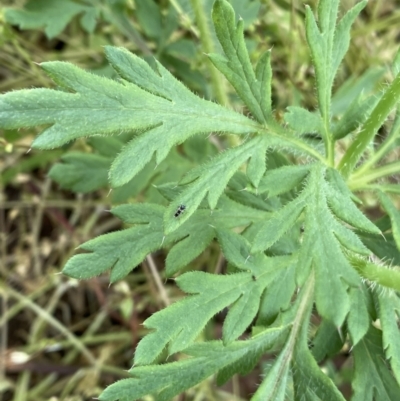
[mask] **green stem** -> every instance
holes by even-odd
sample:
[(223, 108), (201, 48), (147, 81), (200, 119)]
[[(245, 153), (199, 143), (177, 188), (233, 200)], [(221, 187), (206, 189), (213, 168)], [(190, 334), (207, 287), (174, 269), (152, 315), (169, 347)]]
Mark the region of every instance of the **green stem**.
[(391, 269), (368, 262), (365, 260), (353, 257), (351, 257), (350, 262), (354, 269), (364, 278), (368, 280), (376, 283), (385, 287), (400, 291), (400, 271), (396, 268)]
[(330, 167), (334, 167), (335, 163), (335, 158), (334, 145), (335, 143), (333, 137), (330, 133), (326, 132), (326, 136), (327, 140), (326, 145), (328, 166), (329, 165)]
[(199, 33), (193, 23), (193, 22), (189, 16), (184, 11), (180, 5), (176, 0), (169, 0), (170, 3), (177, 12), (181, 20), (183, 27), (189, 30), (193, 33), (196, 38), (199, 38)]
[(326, 164), (326, 158), (322, 155), (316, 150), (297, 137), (296, 137), (275, 121), (271, 121), (268, 123), (268, 127), (262, 126), (258, 126), (258, 131), (264, 133), (262, 134), (275, 139), (283, 144), (287, 142), (293, 147), (308, 154), (318, 160), (324, 164)]
[[(200, 33), (200, 38), (202, 50), (205, 54), (213, 53), (214, 49), (214, 45), (208, 21), (206, 15), (204, 11), (204, 2), (200, 0), (191, 0), (191, 2), (196, 18), (197, 25), (199, 29)], [(207, 64), (210, 75), (215, 98), (217, 99), (220, 104), (225, 106), (229, 105), (229, 100), (224, 89), (223, 82), (221, 76), (217, 70), (212, 64), (210, 60), (207, 60)]]
[(345, 178), (349, 177), (356, 165), (378, 130), (382, 125), (391, 111), (396, 105), (400, 97), (400, 72), (393, 81), (364, 124), (360, 132), (354, 141), (348, 149), (337, 167)]
[(352, 178), (358, 177), (367, 174), (372, 167), (381, 160), (384, 155), (388, 152), (391, 147), (398, 138), (400, 130), (400, 124), (398, 124), (395, 130), (391, 133), (389, 138), (381, 145), (377, 152), (369, 157), (361, 167), (356, 170), (352, 176)]
[(396, 162), (381, 167), (376, 169), (372, 171), (368, 174), (364, 174), (361, 178), (352, 177), (348, 182), (349, 187), (353, 190), (359, 189), (366, 186), (369, 182), (374, 181), (380, 178), (398, 173), (400, 173), (400, 162)]

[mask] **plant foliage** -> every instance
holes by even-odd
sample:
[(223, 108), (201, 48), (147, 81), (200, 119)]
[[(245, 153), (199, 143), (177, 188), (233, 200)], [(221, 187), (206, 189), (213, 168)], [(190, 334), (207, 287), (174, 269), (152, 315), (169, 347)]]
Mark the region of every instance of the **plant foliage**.
[[(91, 191), (106, 185), (108, 175), (111, 186), (135, 193), (142, 176), (148, 178), (156, 171), (168, 178), (165, 161), (173, 160), (186, 171), (179, 183), (163, 180), (157, 190), (169, 203), (140, 203), (115, 206), (111, 212), (130, 227), (92, 239), (79, 247), (82, 251), (71, 258), (62, 271), (69, 276), (83, 280), (111, 270), (110, 282), (121, 280), (154, 251), (167, 248), (166, 275), (175, 275), (204, 251), (215, 239), (228, 263), (229, 275), (193, 271), (180, 274), (175, 281), (186, 297), (149, 317), (144, 323), (149, 332), (140, 342), (135, 353), (132, 377), (109, 386), (98, 398), (104, 401), (134, 401), (152, 393), (158, 400), (167, 400), (214, 374), (221, 385), (235, 374), (248, 374), (267, 351), (277, 355), (251, 400), (284, 401), (290, 393), (294, 400), (344, 401), (336, 384), (317, 365), (340, 351), (344, 343), (350, 343), (355, 364), (352, 383), (354, 401), (397, 401), (400, 393), (400, 335), (398, 325), (400, 310), (400, 272), (390, 264), (400, 263), (400, 213), (387, 193), (400, 193), (399, 185), (385, 183), (384, 178), (400, 171), (400, 162), (386, 162), (385, 155), (399, 143), (400, 118), (397, 114), (390, 133), (371, 151), (371, 142), (398, 103), (400, 92), (400, 73), (380, 96), (362, 97), (362, 88), (348, 100), (346, 112), (338, 113), (332, 88), (341, 62), (349, 46), (351, 25), (367, 2), (359, 2), (338, 20), (339, 0), (320, 0), (316, 18), (307, 6), (305, 28), (316, 79), (317, 109), (313, 112), (297, 106), (289, 107), (282, 122), (275, 117), (271, 97), (271, 50), (261, 56), (254, 69), (244, 39), (244, 20), (238, 19), (228, 0), (215, 0), (211, 17), (224, 54), (207, 54), (214, 66), (228, 79), (249, 112), (248, 116), (196, 96), (156, 60), (152, 65), (122, 48), (106, 46), (105, 53), (119, 80), (106, 79), (64, 62), (45, 62), (40, 65), (59, 87), (55, 89), (30, 89), (3, 94), (0, 98), (0, 127), (7, 129), (40, 126), (44, 129), (31, 146), (41, 149), (53, 149), (79, 138), (90, 138), (94, 154), (68, 152), (49, 174), (63, 185), (79, 192)], [(361, 210), (362, 194), (356, 197), (354, 191), (372, 191), (388, 217), (386, 226), (367, 217)], [(227, 309), (220, 341), (198, 342), (199, 336), (213, 316)], [(239, 136), (238, 144), (217, 154), (206, 148), (206, 137), (214, 132)], [(204, 150), (202, 159), (185, 164), (173, 148), (183, 143), (185, 153), (191, 154), (191, 146)], [(146, 35), (161, 40), (160, 23), (146, 23)], [(308, 332), (314, 304), (319, 325), (315, 335)], [(155, 3), (137, 1), (139, 18), (145, 18), (146, 9)], [(344, 137), (349, 144), (340, 158), (334, 145)], [(158, 364), (167, 355), (172, 361)], [(179, 360), (178, 353), (188, 356)]]

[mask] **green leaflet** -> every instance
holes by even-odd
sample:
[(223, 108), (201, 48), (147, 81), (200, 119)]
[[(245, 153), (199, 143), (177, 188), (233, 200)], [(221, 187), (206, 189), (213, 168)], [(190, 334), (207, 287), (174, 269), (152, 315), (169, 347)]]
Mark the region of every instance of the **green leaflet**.
[[(192, 346), (185, 351), (191, 358), (182, 361), (165, 364), (131, 368), (130, 372), (134, 378), (121, 380), (106, 388), (98, 399), (104, 401), (132, 401), (140, 399), (149, 394), (156, 394), (158, 401), (168, 401), (174, 396), (202, 381), (209, 376), (230, 366), (247, 356), (249, 360), (258, 360), (262, 353), (266, 352), (278, 339), (286, 334), (288, 330), (288, 326), (268, 329), (249, 340), (235, 342), (227, 346), (218, 341), (196, 344)], [(243, 367), (235, 365), (232, 373), (242, 372)]]
[(259, 312), (258, 311), (257, 325), (263, 325), (265, 326), (270, 324), (274, 321), (278, 314), (288, 308), (296, 288), (295, 281), (295, 275), (296, 259), (293, 257), (291, 262), (286, 269), (279, 273), (274, 280), (265, 291), (262, 297)]
[(260, 252), (270, 247), (282, 237), (295, 223), (301, 214), (306, 205), (304, 196), (300, 196), (273, 214), (270, 219), (266, 220), (264, 224), (260, 227), (259, 231), (255, 237), (252, 247), (252, 252)]
[(272, 367), (267, 373), (260, 387), (252, 398), (252, 401), (269, 401), (284, 400), (286, 387), (286, 383), (288, 379), (290, 363), (295, 362), (294, 358), (296, 353), (296, 349), (302, 348), (302, 343), (307, 343), (307, 335), (308, 321), (311, 311), (312, 305), (314, 280), (313, 275), (310, 275), (300, 292), (294, 304), (287, 312), (282, 314), (280, 317), (284, 322), (289, 317), (292, 322), (291, 332), (280, 354)]
[(289, 106), (284, 116), (284, 119), (289, 125), (297, 134), (301, 134), (319, 132), (321, 127), (321, 123), (320, 116), (305, 109), (300, 107), (294, 106)]
[(160, 248), (162, 243), (163, 236), (162, 229), (162, 215), (164, 208), (158, 205), (144, 204), (136, 205), (124, 205), (113, 209), (113, 213), (118, 216), (122, 216), (125, 222), (138, 225), (127, 229), (103, 235), (82, 244), (79, 248), (91, 253), (82, 253), (74, 256), (68, 260), (62, 272), (68, 276), (80, 279), (85, 279), (93, 277), (111, 269), (110, 282), (114, 282), (124, 277), (133, 269), (142, 262), (146, 255)]
[(264, 173), (266, 169), (266, 153), (264, 147), (260, 147), (254, 153), (251, 157), (247, 166), (246, 171), (247, 176), (254, 187), (257, 188)]
[(251, 253), (251, 249), (250, 244), (243, 236), (233, 232), (229, 230), (220, 229), (217, 230), (217, 237), (220, 244), (225, 257), (228, 261), (240, 269), (246, 271), (253, 271), (253, 273), (256, 273), (257, 266), (253, 265), (253, 261), (254, 257)]
[(135, 16), (139, 21), (141, 27), (147, 36), (154, 39), (158, 39), (162, 34), (162, 16), (161, 11), (157, 4), (152, 0), (135, 0), (136, 11)]
[(245, 226), (255, 221), (259, 221), (266, 217), (267, 213), (258, 211), (246, 206), (241, 205), (231, 200), (223, 195), (218, 203), (218, 209), (212, 212), (209, 210), (199, 210), (188, 220), (172, 233), (166, 236), (164, 244), (175, 243), (168, 254), (166, 261), (166, 272), (169, 277), (182, 268), (186, 266), (205, 249), (216, 235), (216, 228), (228, 228), (232, 227)]
[[(339, 174), (331, 170), (326, 170), (323, 166), (315, 165), (310, 169), (304, 191), (295, 199), (276, 212), (260, 226), (252, 244), (252, 252), (259, 252), (268, 248), (292, 227), (304, 210), (305, 228), (303, 243), (298, 255), (297, 280), (301, 283), (304, 277), (308, 275), (309, 268), (313, 267), (316, 272), (316, 298), (317, 308), (321, 315), (340, 326), (349, 310), (350, 304), (347, 292), (342, 280), (354, 286), (359, 285), (359, 279), (344, 255), (341, 246), (364, 255), (369, 255), (369, 251), (352, 231), (338, 221), (337, 217), (357, 228), (374, 233), (380, 233), (379, 229), (356, 208), (350, 197), (350, 193)], [(333, 301), (336, 306), (335, 310), (331, 306)], [(334, 268), (335, 274), (331, 273)]]
[(325, 136), (329, 131), (328, 123), (330, 118), (331, 108), (331, 90), (337, 70), (348, 48), (350, 40), (350, 28), (357, 15), (365, 6), (367, 2), (363, 0), (345, 14), (336, 26), (336, 22), (339, 3), (339, 0), (320, 0), (318, 8), (318, 25), (310, 8), (306, 7), (306, 29), (307, 39), (311, 52), (316, 75), (317, 85), (317, 92), (320, 112), (325, 126)]
[(295, 400), (298, 401), (302, 400), (311, 401), (345, 401), (345, 399), (328, 376), (324, 373), (322, 371), (311, 354), (306, 344), (296, 346), (293, 365), (293, 375), (295, 391)]
[(326, 357), (331, 357), (337, 354), (342, 349), (344, 342), (345, 336), (343, 333), (339, 333), (339, 329), (331, 322), (325, 319), (323, 319), (319, 326), (316, 334), (313, 340), (312, 354), (315, 359), (318, 363), (322, 362)]
[[(210, 161), (188, 172), (182, 179), (181, 184), (188, 184), (177, 197), (169, 206), (166, 211), (164, 218), (166, 235), (171, 233), (187, 220), (196, 210), (203, 199), (207, 196), (209, 207), (214, 209), (228, 182), (238, 168), (250, 158), (251, 158), (254, 152), (261, 148), (265, 150), (268, 145), (268, 141), (266, 137), (258, 136), (239, 146), (228, 150), (222, 153)], [(175, 213), (181, 205), (186, 207), (184, 213), (177, 218), (175, 217)]]
[(96, 18), (100, 10), (95, 7), (68, 0), (59, 0), (56, 2), (45, 0), (30, 0), (25, 6), (23, 10), (9, 8), (5, 8), (5, 17), (7, 22), (13, 25), (18, 25), (20, 29), (32, 29), (44, 27), (46, 36), (50, 39), (60, 34), (74, 17), (78, 15), (83, 14), (80, 20), (82, 28), (89, 32), (93, 32), (96, 24)]
[[(200, 210), (186, 223), (173, 233), (165, 237), (163, 233), (163, 222), (162, 218), (165, 208), (161, 206), (150, 204), (131, 204), (121, 205), (112, 209), (112, 213), (123, 220), (127, 224), (134, 224), (135, 226), (127, 229), (102, 235), (81, 245), (80, 249), (91, 252), (78, 254), (69, 259), (62, 272), (69, 276), (81, 279), (88, 279), (111, 269), (110, 281), (114, 282), (121, 279), (139, 264), (150, 253), (170, 244), (174, 244), (167, 258), (166, 265), (167, 275), (172, 275), (185, 266), (202, 252), (215, 236), (215, 227), (222, 226), (226, 228), (247, 225), (255, 221), (265, 218), (265, 213), (241, 205), (222, 196), (221, 201), (221, 209), (211, 214), (209, 210)], [(189, 249), (188, 244), (193, 245)]]
[[(309, 177), (307, 188), (309, 195), (305, 216), (305, 230), (303, 243), (300, 252), (297, 270), (306, 270), (300, 274), (305, 274), (308, 266), (313, 266), (316, 272), (316, 302), (319, 313), (337, 326), (341, 325), (350, 307), (348, 296), (342, 280), (357, 286), (359, 282), (358, 276), (352, 269), (343, 254), (334, 234), (334, 227), (339, 224), (334, 218), (327, 206), (327, 201), (324, 189), (324, 180), (322, 171), (315, 170)], [(331, 308), (334, 303), (336, 308)], [(336, 271), (332, 275), (332, 269)]]
[(90, 192), (106, 186), (108, 182), (108, 171), (111, 164), (110, 158), (95, 154), (91, 154), (80, 152), (69, 152), (61, 157), (62, 163), (55, 164), (49, 171), (49, 176), (58, 183), (63, 188), (71, 189), (71, 191), (85, 193)]
[(383, 347), (386, 357), (389, 362), (398, 384), (400, 385), (400, 333), (398, 325), (400, 313), (400, 302), (398, 296), (391, 292), (380, 292), (377, 296), (379, 307), (379, 316), (382, 328), (382, 337)]
[(290, 364), (288, 363), (290, 359), (287, 356), (285, 352), (282, 352), (274, 363), (272, 367), (268, 372), (266, 376), (251, 399), (253, 401), (284, 401), (286, 392), (286, 389), (289, 372)]
[(236, 25), (234, 8), (225, 0), (216, 0), (213, 7), (212, 16), (217, 36), (225, 53), (225, 57), (215, 54), (209, 54), (208, 56), (215, 66), (218, 69), (223, 73), (247, 106), (257, 121), (261, 123), (271, 121), (271, 84), (272, 72), (270, 64), (270, 52), (265, 53), (260, 59), (255, 72), (250, 61), (243, 35), (244, 24), (241, 18)]
[(211, 242), (215, 235), (215, 231), (213, 227), (204, 223), (204, 217), (200, 222), (200, 224), (196, 224), (196, 221), (191, 220), (189, 230), (190, 230), (188, 235), (172, 247), (167, 256), (165, 268), (166, 268), (166, 275), (170, 277), (171, 276), (189, 264), (193, 260), (202, 253)]
[(396, 382), (385, 361), (385, 356), (382, 347), (382, 339), (381, 332), (375, 328), (371, 326), (368, 333), (353, 349), (355, 369), (354, 376), (352, 383), (354, 393), (351, 401), (397, 401), (400, 393), (400, 387)]
[(351, 77), (336, 90), (332, 98), (332, 115), (334, 116), (346, 114), (346, 113), (355, 103), (362, 92), (366, 95), (373, 95), (377, 86), (385, 72), (385, 68), (377, 67), (370, 67), (360, 76), (355, 76)]
[[(296, 341), (291, 357), (292, 361), (293, 381), (295, 397), (295, 401), (305, 400), (316, 401), (344, 401), (344, 398), (328, 376), (323, 373), (310, 351), (308, 345), (308, 332), (309, 320), (303, 317), (298, 323), (298, 334), (292, 339)], [(307, 307), (310, 316), (312, 304)], [(295, 330), (295, 323), (292, 329)], [(310, 283), (310, 278), (306, 282)]]
[(263, 178), (262, 178), (258, 189), (261, 194), (267, 192), (269, 197), (280, 195), (289, 191), (301, 183), (308, 174), (310, 166), (308, 165), (293, 165), (289, 166), (284, 166), (279, 168), (268, 170), (267, 171)]
[(208, 133), (212, 131), (222, 131), (241, 134), (257, 131), (257, 126), (248, 118), (210, 102), (197, 97), (172, 76), (164, 67), (157, 63), (158, 72), (154, 71), (146, 62), (123, 49), (111, 47), (106, 47), (106, 54), (111, 64), (125, 81), (120, 83), (88, 73), (68, 63), (58, 62), (43, 63), (42, 67), (64, 91), (45, 89), (22, 90), (8, 93), (0, 97), (0, 119), (2, 128), (15, 128), (42, 125), (50, 126), (32, 143), (34, 147), (49, 149), (60, 146), (76, 138), (97, 135), (118, 134), (129, 130), (148, 130), (128, 143), (114, 161), (110, 171), (111, 186), (120, 186), (127, 182), (147, 164), (155, 152), (157, 164), (165, 158), (172, 147), (197, 133)]
[(379, 197), (382, 204), (389, 216), (391, 221), (392, 229), (393, 236), (396, 243), (398, 249), (400, 250), (400, 213), (393, 204), (390, 199), (385, 193), (381, 192), (379, 192)]
[(370, 319), (367, 308), (366, 301), (364, 298), (364, 292), (360, 285), (360, 288), (350, 288), (350, 296), (351, 306), (347, 320), (348, 326), (348, 330), (350, 334), (353, 346), (357, 345), (359, 341), (363, 338), (368, 331), (370, 324)]
[(180, 288), (188, 294), (193, 294), (161, 311), (154, 314), (143, 323), (147, 329), (155, 329), (141, 340), (135, 352), (135, 364), (150, 364), (158, 356), (167, 344), (169, 344), (169, 354), (175, 353), (185, 349), (194, 341), (209, 320), (217, 313), (229, 305), (233, 305), (227, 316), (223, 330), (224, 342), (229, 343), (240, 335), (250, 324), (258, 310), (258, 306), (262, 292), (269, 283), (274, 279), (275, 275), (287, 265), (287, 258), (269, 258), (263, 257), (257, 264), (253, 263), (255, 270), (247, 273), (239, 273), (223, 276), (197, 272), (186, 273), (176, 279)]
[(365, 99), (361, 100), (362, 96), (363, 95), (359, 95), (350, 105), (340, 120), (337, 124), (333, 126), (332, 131), (332, 135), (336, 140), (341, 139), (350, 134), (360, 126), (365, 123), (366, 119), (367, 119), (379, 100), (379, 97), (371, 96)]

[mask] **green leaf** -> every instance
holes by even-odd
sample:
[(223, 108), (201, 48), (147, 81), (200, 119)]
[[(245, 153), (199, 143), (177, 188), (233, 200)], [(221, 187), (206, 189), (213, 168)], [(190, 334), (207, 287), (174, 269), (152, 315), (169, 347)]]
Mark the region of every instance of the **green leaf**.
[(217, 69), (222, 72), (235, 89), (258, 122), (266, 122), (271, 120), (271, 78), (272, 74), (270, 64), (270, 52), (268, 52), (261, 57), (255, 73), (252, 66), (245, 43), (243, 34), (244, 24), (240, 18), (237, 24), (236, 23), (234, 10), (227, 0), (216, 0), (213, 7), (212, 16), (217, 36), (225, 53), (225, 57), (215, 54), (209, 54), (208, 56)]
[(152, 0), (135, 0), (136, 12), (137, 17), (141, 27), (147, 36), (151, 38), (159, 38), (162, 32), (162, 18), (159, 6)]
[(271, 258), (264, 257), (256, 263), (252, 263), (253, 271), (222, 276), (199, 272), (184, 273), (176, 279), (178, 285), (186, 293), (193, 294), (161, 311), (154, 314), (144, 322), (145, 327), (154, 330), (141, 340), (135, 352), (135, 364), (151, 364), (168, 343), (168, 351), (170, 355), (185, 349), (194, 341), (209, 320), (217, 313), (232, 304), (223, 328), (224, 343), (229, 343), (239, 336), (249, 326), (257, 312), (261, 295), (266, 286), (274, 279), (275, 275), (287, 265), (287, 257)]
[(396, 265), (400, 265), (400, 253), (393, 238), (392, 234), (385, 233), (384, 236), (371, 234), (364, 232), (360, 231), (355, 234), (360, 238), (367, 248), (371, 250), (374, 254), (380, 258), (388, 261), (388, 263), (392, 263)]
[(87, 141), (93, 148), (98, 153), (103, 156), (110, 157), (115, 157), (118, 152), (120, 152), (121, 148), (124, 144), (132, 135), (129, 132), (127, 138), (122, 138), (119, 136), (118, 138), (114, 137), (92, 137)]
[(233, 232), (229, 230), (219, 228), (217, 231), (217, 237), (220, 244), (226, 260), (235, 266), (245, 271), (250, 271), (253, 267), (252, 261), (253, 257), (252, 257), (250, 248), (250, 244), (243, 236)]
[(307, 342), (307, 333), (308, 323), (313, 303), (314, 278), (311, 274), (306, 283), (299, 292), (296, 300), (291, 308), (286, 312), (282, 313), (274, 324), (281, 324), (289, 320), (292, 322), (291, 331), (286, 343), (277, 359), (267, 373), (265, 378), (252, 399), (256, 401), (267, 400), (273, 401), (278, 400), (283, 400), (285, 397), (286, 383), (288, 379), (290, 364), (293, 360), (295, 349), (300, 347), (300, 342)]
[(46, 36), (50, 39), (55, 37), (60, 34), (75, 16), (84, 13), (81, 23), (82, 27), (88, 32), (93, 32), (95, 25), (95, 19), (98, 13), (94, 7), (69, 0), (58, 0), (57, 2), (45, 0), (32, 0), (27, 2), (23, 10), (5, 8), (4, 13), (7, 22), (13, 25), (18, 25), (20, 29), (35, 29), (44, 27)]
[(294, 188), (302, 182), (309, 172), (309, 165), (299, 165), (295, 166), (293, 165), (291, 166), (285, 166), (267, 171), (265, 175), (261, 181), (258, 189), (261, 194), (267, 192), (269, 197), (280, 195), (289, 191)]
[[(262, 148), (265, 150), (268, 145), (268, 140), (264, 137), (258, 136), (235, 148), (230, 149), (220, 154), (209, 162), (202, 165), (188, 172), (182, 179), (181, 184), (187, 184), (179, 195), (168, 207), (164, 218), (166, 235), (173, 232), (191, 216), (197, 209), (203, 199), (207, 196), (208, 203), (211, 209), (214, 209), (228, 182), (238, 168), (248, 160), (258, 149)], [(185, 211), (176, 219), (175, 214), (181, 205), (185, 205)]]
[(344, 342), (344, 336), (339, 333), (339, 329), (331, 322), (325, 319), (323, 319), (319, 326), (316, 334), (313, 340), (312, 354), (315, 359), (318, 363), (322, 362), (326, 357), (331, 357), (335, 355), (342, 349)]
[(276, 212), (261, 226), (259, 231), (255, 237), (252, 247), (252, 252), (261, 252), (270, 247), (282, 237), (295, 223), (301, 214), (306, 205), (304, 196), (300, 196)]
[(260, 9), (260, 0), (230, 0), (230, 2), (235, 11), (236, 15), (243, 19), (244, 23), (244, 27), (246, 28), (257, 19), (258, 14)]
[(385, 361), (385, 356), (382, 347), (382, 336), (380, 331), (371, 326), (368, 333), (353, 349), (355, 370), (352, 385), (354, 391), (352, 401), (372, 401), (376, 400), (383, 401), (397, 401), (400, 393), (400, 388), (393, 377)]
[[(253, 241), (252, 252), (258, 252), (264, 250), (275, 242), (296, 223), (300, 215), (304, 212), (304, 224), (305, 232), (303, 242), (298, 255), (297, 276), (297, 282), (301, 283), (308, 274), (310, 268), (314, 268), (316, 272), (316, 297), (317, 309), (322, 316), (334, 322), (339, 328), (350, 308), (350, 303), (345, 284), (357, 287), (360, 282), (359, 278), (343, 253), (342, 247), (364, 255), (370, 255), (369, 251), (352, 231), (337, 220), (339, 218), (357, 228), (376, 233), (380, 233), (379, 229), (357, 209), (351, 199), (351, 194), (340, 175), (322, 166), (315, 164), (310, 168), (306, 184), (299, 196), (276, 212), (262, 224), (258, 226), (259, 230)], [(337, 306), (333, 309), (332, 302)]]
[[(359, 229), (375, 234), (381, 234), (381, 231), (357, 208), (353, 202), (348, 200), (353, 196), (345, 185), (339, 174), (336, 170), (330, 169), (329, 172), (330, 183), (325, 187), (329, 208), (330, 207), (336, 216), (345, 222)], [(334, 175), (334, 179), (330, 178)]]
[(264, 147), (259, 147), (261, 148), (257, 149), (251, 157), (247, 166), (246, 172), (249, 179), (254, 187), (257, 188), (259, 185), (263, 175), (264, 175), (266, 168), (266, 155)]
[(209, 225), (204, 224), (204, 219), (200, 220), (200, 224), (194, 224), (197, 222), (191, 219), (190, 223), (190, 231), (188, 235), (171, 248), (166, 259), (166, 275), (170, 277), (171, 276), (187, 265), (204, 251), (214, 238), (215, 234), (214, 228)]
[(42, 66), (58, 85), (66, 90), (36, 89), (11, 92), (0, 96), (0, 116), (1, 126), (5, 128), (15, 128), (39, 125), (50, 125), (33, 143), (34, 148), (52, 148), (60, 146), (74, 139), (88, 136), (118, 134), (122, 132), (134, 130), (147, 130), (127, 144), (114, 161), (110, 171), (111, 182), (114, 187), (123, 185), (138, 173), (151, 159), (155, 152), (157, 165), (165, 158), (172, 147), (195, 134), (221, 131), (242, 134), (256, 131), (257, 127), (252, 121), (241, 115), (195, 96), (158, 63), (156, 72), (144, 61), (123, 49), (111, 47), (106, 47), (106, 53), (111, 64), (125, 81), (117, 82), (88, 73), (68, 63), (58, 62), (43, 63)]
[(336, 91), (332, 98), (332, 115), (335, 116), (346, 113), (346, 112), (360, 97), (360, 93), (367, 95), (376, 96), (375, 91), (376, 87), (386, 70), (385, 68), (370, 67), (360, 76), (353, 76), (347, 79)]
[(76, 192), (87, 193), (106, 186), (108, 182), (108, 172), (111, 162), (109, 158), (95, 154), (79, 152), (69, 152), (61, 157), (62, 163), (55, 164), (49, 171), (49, 176), (59, 184), (62, 188), (66, 188)]
[(290, 358), (288, 358), (286, 353), (282, 352), (274, 363), (272, 367), (268, 372), (266, 376), (251, 399), (251, 401), (284, 401), (285, 397), (290, 365)]
[[(360, 12), (364, 9), (367, 4), (367, 0), (359, 2), (344, 15), (338, 23), (334, 32), (333, 40), (332, 55), (332, 59), (330, 64), (331, 68), (331, 86), (333, 83), (333, 81), (341, 62), (349, 47), (350, 41), (350, 30), (353, 23), (356, 18)], [(329, 4), (329, 1), (326, 1), (327, 5)]]
[(400, 302), (398, 296), (391, 292), (384, 292), (382, 291), (377, 293), (377, 296), (379, 304), (379, 316), (382, 328), (382, 336), (383, 346), (387, 360), (388, 360), (398, 384), (400, 384), (400, 333), (398, 324), (400, 315)]
[(258, 314), (257, 325), (268, 325), (272, 323), (280, 312), (286, 310), (289, 306), (296, 288), (295, 275), (296, 259), (293, 257), (291, 262), (286, 269), (279, 273), (277, 275), (273, 282), (268, 287), (265, 291), (262, 297), (260, 307)]
[(287, 333), (288, 326), (285, 326), (266, 330), (249, 340), (235, 342), (227, 346), (218, 341), (196, 344), (184, 351), (192, 358), (166, 364), (131, 368), (130, 372), (134, 378), (121, 380), (106, 388), (98, 399), (104, 401), (132, 401), (140, 399), (149, 394), (157, 395), (157, 401), (166, 401), (178, 394), (204, 380), (208, 377), (226, 368), (236, 373), (243, 371), (243, 365), (235, 363), (244, 360), (258, 360), (262, 353), (266, 352), (278, 339)]
[(318, 8), (318, 17), (319, 27), (309, 7), (306, 8), (306, 28), (307, 40), (310, 48), (316, 76), (318, 101), (321, 115), (324, 121), (329, 121), (331, 110), (331, 90), (336, 73), (344, 55), (348, 50), (350, 38), (350, 28), (356, 17), (365, 6), (367, 2), (362, 1), (348, 11), (335, 27), (339, 3), (339, 0), (320, 0)]
[(289, 106), (284, 116), (284, 119), (289, 125), (297, 134), (301, 134), (319, 132), (321, 127), (321, 123), (320, 116), (305, 109), (300, 107), (294, 106)]
[(352, 340), (353, 346), (358, 344), (358, 343), (365, 335), (368, 331), (370, 324), (370, 319), (367, 308), (366, 301), (364, 297), (362, 288), (350, 288), (350, 296), (351, 306), (347, 320), (348, 324), (348, 329)]
[(122, 231), (118, 231), (103, 235), (82, 244), (78, 248), (91, 253), (81, 253), (70, 258), (63, 269), (63, 273), (68, 276), (80, 279), (87, 279), (93, 277), (111, 269), (110, 282), (114, 282), (124, 277), (133, 269), (142, 262), (146, 255), (160, 248), (163, 240), (162, 225), (162, 215), (164, 208), (158, 205), (144, 204), (137, 204), (135, 205), (123, 205), (115, 208), (111, 211), (118, 216), (123, 217), (127, 223), (135, 224), (137, 225)]
[[(298, 269), (306, 269), (308, 265), (312, 264), (316, 272), (316, 302), (318, 311), (322, 316), (335, 323), (336, 327), (340, 326), (349, 310), (350, 305), (347, 293), (343, 285), (342, 279), (354, 285), (359, 284), (359, 279), (348, 263), (342, 252), (334, 233), (340, 225), (334, 218), (327, 204), (327, 199), (325, 194), (323, 177), (320, 172), (315, 171), (310, 175), (307, 190), (309, 194), (308, 205), (306, 209), (304, 238), (298, 265)], [(336, 269), (333, 275), (331, 268)], [(331, 308), (334, 303), (336, 308)]]
[(379, 192), (379, 197), (382, 205), (388, 214), (389, 215), (392, 227), (392, 233), (398, 249), (400, 250), (400, 213), (391, 201), (389, 197), (384, 193), (383, 192)]
[(296, 401), (304, 400), (317, 401), (344, 401), (346, 400), (328, 376), (323, 373), (310, 352), (306, 344), (301, 343), (295, 349), (293, 365), (293, 375)]
[(378, 102), (380, 97), (371, 96), (361, 101), (362, 94), (351, 103), (340, 120), (337, 124), (333, 126), (332, 131), (333, 137), (337, 140), (343, 138), (355, 130), (365, 122)]

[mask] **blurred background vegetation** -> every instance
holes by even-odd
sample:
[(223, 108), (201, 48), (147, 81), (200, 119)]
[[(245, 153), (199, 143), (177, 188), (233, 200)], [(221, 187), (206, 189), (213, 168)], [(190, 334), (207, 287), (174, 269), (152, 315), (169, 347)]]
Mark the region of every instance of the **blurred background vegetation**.
[[(163, 270), (165, 254), (161, 252), (151, 255), (124, 280), (110, 287), (106, 276), (79, 283), (58, 273), (79, 244), (101, 234), (122, 228), (121, 223), (108, 212), (111, 206), (126, 202), (167, 202), (162, 195), (162, 184), (176, 181), (192, 167), (235, 142), (229, 137), (211, 137), (209, 141), (192, 138), (170, 154), (157, 170), (151, 164), (129, 183), (110, 193), (107, 181), (107, 171), (114, 156), (133, 133), (75, 141), (60, 149), (48, 151), (30, 150), (30, 145), (38, 130), (0, 131), (0, 401), (88, 400), (98, 395), (105, 386), (127, 375), (136, 344), (144, 334), (142, 322), (153, 313), (178, 299), (181, 295), (171, 280), (165, 281)], [(53, 87), (53, 83), (40, 68), (39, 62), (57, 60), (71, 62), (93, 73), (114, 78), (103, 52), (103, 45), (123, 46), (152, 64), (155, 57), (186, 85), (199, 95), (246, 113), (233, 90), (208, 61), (204, 53), (219, 52), (210, 23), (211, 0), (0, 0), (0, 92), (39, 87)], [(299, 0), (230, 0), (237, 13), (244, 19), (247, 44), (254, 62), (266, 50), (272, 48), (273, 98), (276, 118), (280, 120), (287, 105), (300, 105), (311, 110), (315, 107), (314, 80), (303, 26), (305, 1)], [(400, 5), (397, 0), (376, 0), (370, 2), (353, 26), (351, 46), (335, 83), (334, 114), (342, 114), (363, 87), (364, 93), (379, 92), (392, 77), (389, 69), (399, 43)], [(223, 388), (217, 388), (211, 379), (182, 395), (178, 400), (248, 400), (259, 382), (261, 367), (249, 377), (236, 377)], [(322, 367), (349, 398), (350, 361), (344, 349), (344, 353)], [(211, 246), (189, 268), (215, 272), (224, 268), (224, 262), (217, 247)], [(206, 339), (219, 338), (222, 318), (218, 316), (202, 336)], [(341, 0), (342, 10), (350, 8), (357, 0)], [(306, 2), (315, 8), (316, 0)]]

